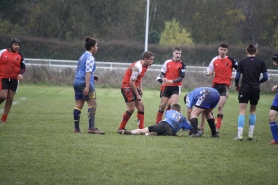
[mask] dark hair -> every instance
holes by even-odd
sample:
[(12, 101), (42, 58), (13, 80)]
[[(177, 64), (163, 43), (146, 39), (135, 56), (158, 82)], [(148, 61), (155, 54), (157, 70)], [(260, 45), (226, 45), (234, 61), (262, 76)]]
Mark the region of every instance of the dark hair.
[(250, 44), (246, 49), (247, 53), (251, 55), (253, 55), (257, 53), (257, 51), (256, 47), (252, 44)]
[(149, 59), (153, 56), (155, 55), (153, 53), (149, 51), (145, 51), (142, 56), (142, 59), (146, 59), (145, 58)]
[(182, 51), (182, 49), (178, 47), (174, 47), (173, 49), (173, 53), (175, 51)]
[(221, 42), (219, 46), (223, 48), (228, 48), (228, 44), (224, 42)]
[(86, 36), (85, 39), (85, 46), (86, 50), (90, 50), (92, 46), (93, 48), (96, 44), (97, 43), (96, 39), (92, 38), (91, 38), (88, 36)]
[(278, 51), (276, 52), (272, 55), (272, 60), (276, 61), (278, 64)]
[(181, 106), (177, 103), (172, 103), (171, 105), (171, 109), (174, 110), (178, 111), (179, 113), (181, 109)]

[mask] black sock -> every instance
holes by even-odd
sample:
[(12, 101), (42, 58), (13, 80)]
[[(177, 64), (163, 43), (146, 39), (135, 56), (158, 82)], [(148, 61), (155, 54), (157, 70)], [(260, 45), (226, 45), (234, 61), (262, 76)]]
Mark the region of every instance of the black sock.
[(192, 118), (190, 121), (191, 125), (193, 129), (192, 130), (193, 134), (197, 134), (198, 120), (197, 118)]
[(215, 124), (214, 119), (208, 119), (207, 121), (211, 130), (212, 135), (216, 135), (216, 128)]

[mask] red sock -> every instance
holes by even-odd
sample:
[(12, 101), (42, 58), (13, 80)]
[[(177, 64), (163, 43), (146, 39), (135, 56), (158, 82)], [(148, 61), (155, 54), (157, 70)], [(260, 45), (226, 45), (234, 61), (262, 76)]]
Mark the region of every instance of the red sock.
[(2, 116), (2, 122), (6, 122), (7, 118), (7, 116), (8, 115), (4, 114)]
[(170, 110), (170, 106), (167, 106), (166, 108), (166, 112), (168, 110)]
[(217, 129), (220, 129), (222, 121), (222, 118), (221, 117), (217, 117), (217, 121), (216, 126)]
[(164, 112), (163, 110), (162, 112), (160, 111), (157, 112), (156, 120), (156, 124), (158, 124), (162, 119)]
[(122, 120), (118, 129), (125, 129), (125, 127), (130, 118), (132, 114), (129, 112), (127, 111), (123, 114), (122, 119)]
[(138, 121), (138, 125), (139, 129), (143, 129), (144, 127), (144, 112), (138, 112), (137, 115)]

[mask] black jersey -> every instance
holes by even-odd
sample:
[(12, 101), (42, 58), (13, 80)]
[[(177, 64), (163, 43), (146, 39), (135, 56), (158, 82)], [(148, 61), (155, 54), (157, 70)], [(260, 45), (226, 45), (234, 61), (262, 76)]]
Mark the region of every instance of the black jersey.
[(260, 84), (259, 82), (261, 73), (267, 72), (267, 69), (264, 61), (261, 60), (256, 57), (252, 56), (253, 57), (248, 57), (240, 61), (237, 68), (237, 72), (239, 72), (243, 74), (242, 82), (241, 83), (241, 87), (247, 87), (260, 88)]

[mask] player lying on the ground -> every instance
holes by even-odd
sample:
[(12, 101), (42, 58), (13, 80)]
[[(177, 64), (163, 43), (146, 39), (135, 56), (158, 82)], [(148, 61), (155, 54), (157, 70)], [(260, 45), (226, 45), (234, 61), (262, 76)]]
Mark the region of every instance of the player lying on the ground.
[(171, 109), (165, 112), (165, 115), (163, 120), (158, 123), (158, 124), (143, 128), (144, 129), (136, 129), (131, 131), (130, 134), (138, 135), (143, 134), (150, 133), (158, 135), (169, 136), (177, 136), (177, 133), (180, 129), (185, 130), (191, 130), (192, 128), (189, 121), (181, 114), (181, 107), (178, 103), (175, 103), (171, 104)]

